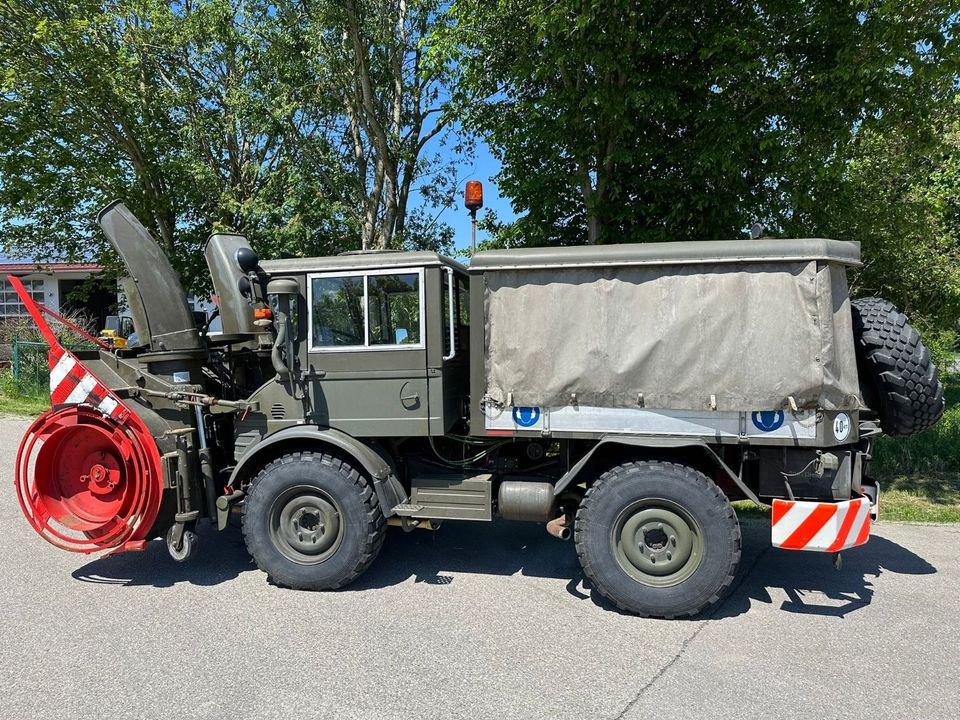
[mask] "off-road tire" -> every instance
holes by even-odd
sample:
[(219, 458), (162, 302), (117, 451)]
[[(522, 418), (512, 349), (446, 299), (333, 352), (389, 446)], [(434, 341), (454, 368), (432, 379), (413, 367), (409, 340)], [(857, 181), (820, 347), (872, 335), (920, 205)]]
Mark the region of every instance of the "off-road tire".
[[(598, 478), (588, 490), (576, 514), (575, 537), (576, 550), (583, 570), (595, 590), (625, 611), (647, 617), (677, 618), (697, 615), (718, 602), (732, 585), (741, 558), (741, 534), (738, 519), (728, 499), (712, 481), (695, 469), (670, 462), (630, 462), (613, 468)], [(614, 535), (619, 518), (638, 502), (667, 503), (686, 512), (702, 532), (702, 552), (699, 563), (689, 576), (672, 586), (656, 587), (642, 583), (626, 571), (617, 556)]]
[(934, 425), (942, 416), (945, 406), (943, 384), (939, 381), (938, 370), (931, 360), (930, 353), (904, 315), (892, 303), (879, 298), (871, 297), (852, 301), (852, 313), (855, 348), (862, 392), (867, 406), (876, 413), (883, 432), (893, 436), (909, 436), (923, 431)]
[[(343, 587), (359, 577), (377, 557), (384, 541), (386, 525), (377, 495), (368, 479), (345, 461), (329, 454), (303, 451), (284, 455), (266, 465), (254, 478), (244, 502), (242, 520), (242, 531), (246, 547), (256, 563), (277, 585), (302, 590), (327, 590)], [(339, 542), (327, 559), (309, 564), (297, 563), (281, 551), (271, 534), (271, 519), (276, 503), (293, 490), (302, 487), (317, 491), (335, 503), (342, 532)]]

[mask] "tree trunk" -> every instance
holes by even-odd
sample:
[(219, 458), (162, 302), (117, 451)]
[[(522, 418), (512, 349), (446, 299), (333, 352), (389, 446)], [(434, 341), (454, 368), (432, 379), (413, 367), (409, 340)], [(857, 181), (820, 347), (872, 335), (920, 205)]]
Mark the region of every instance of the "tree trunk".
[(581, 190), (587, 222), (587, 243), (591, 245), (598, 244), (602, 230), (602, 223), (596, 212), (595, 205), (597, 201), (597, 194), (593, 185), (586, 163), (579, 161), (580, 171), (580, 184)]

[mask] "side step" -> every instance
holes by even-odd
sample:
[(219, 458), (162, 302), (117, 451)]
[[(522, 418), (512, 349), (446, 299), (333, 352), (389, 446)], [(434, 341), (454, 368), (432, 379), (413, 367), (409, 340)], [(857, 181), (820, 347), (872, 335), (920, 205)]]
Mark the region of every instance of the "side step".
[(397, 516), (416, 519), (438, 519), (488, 521), (492, 519), (492, 474), (486, 473), (473, 475), (455, 471), (447, 473), (431, 468), (425, 472), (423, 468), (412, 468), (411, 496), (408, 502), (395, 506), (393, 511)]
[(412, 517), (423, 510), (425, 506), (414, 504), (405, 503), (394, 506), (391, 513), (401, 517)]

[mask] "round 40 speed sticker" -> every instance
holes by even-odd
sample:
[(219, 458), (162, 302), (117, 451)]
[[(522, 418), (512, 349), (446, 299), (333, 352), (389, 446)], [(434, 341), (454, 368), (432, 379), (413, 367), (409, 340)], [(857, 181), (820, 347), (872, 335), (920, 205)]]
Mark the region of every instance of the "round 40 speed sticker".
[(845, 413), (840, 412), (836, 415), (833, 422), (833, 434), (838, 442), (843, 442), (849, 437), (852, 423), (850, 417)]

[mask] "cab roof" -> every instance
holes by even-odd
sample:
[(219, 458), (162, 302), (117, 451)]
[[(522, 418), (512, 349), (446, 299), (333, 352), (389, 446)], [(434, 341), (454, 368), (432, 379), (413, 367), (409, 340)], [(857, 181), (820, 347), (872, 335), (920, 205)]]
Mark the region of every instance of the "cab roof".
[(344, 254), (330, 257), (292, 258), (261, 261), (261, 266), (265, 271), (273, 275), (288, 273), (343, 271), (357, 271), (390, 268), (423, 267), (432, 266), (446, 266), (465, 273), (468, 269), (459, 262), (435, 252), (427, 251), (396, 252), (392, 251), (371, 251)]

